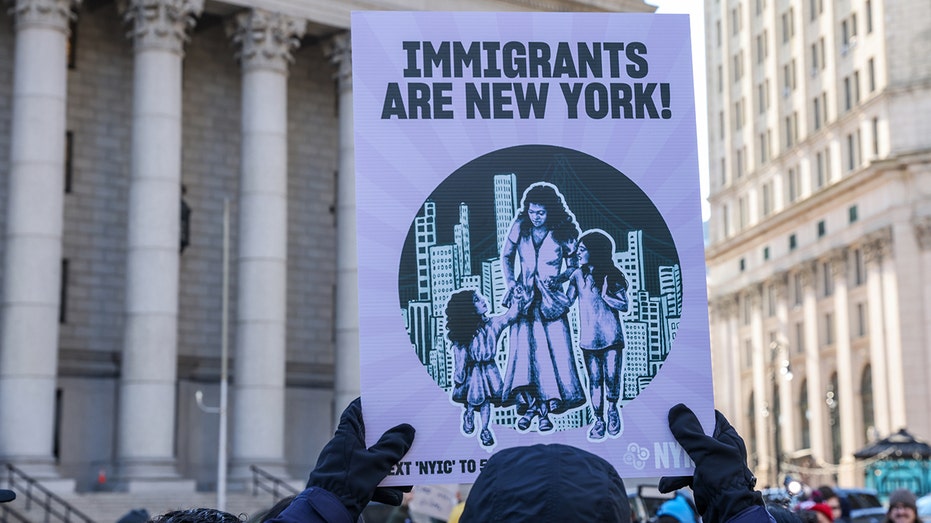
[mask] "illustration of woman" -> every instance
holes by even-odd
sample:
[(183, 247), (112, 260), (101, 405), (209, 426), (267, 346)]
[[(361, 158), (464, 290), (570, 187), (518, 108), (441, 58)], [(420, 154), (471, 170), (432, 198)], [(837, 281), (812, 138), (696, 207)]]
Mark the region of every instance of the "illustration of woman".
[[(568, 297), (572, 300), (578, 299), (579, 323), (579, 345), (582, 350), (589, 383), (589, 395), (594, 412), (595, 420), (589, 432), (589, 440), (600, 440), (605, 438), (605, 432), (612, 436), (618, 436), (624, 428), (618, 405), (622, 378), (622, 364), (621, 355), (624, 348), (623, 329), (617, 313), (628, 311), (627, 281), (623, 273), (614, 265), (613, 258), (615, 246), (611, 237), (599, 230), (586, 231), (579, 239), (577, 249), (578, 267), (569, 276)], [(603, 405), (606, 399), (608, 404), (606, 425)]]
[(505, 303), (518, 293), (529, 298), (509, 331), (509, 351), (502, 398), (503, 406), (516, 405), (519, 418), (515, 426), (521, 431), (529, 430), (534, 417), (538, 418), (537, 431), (548, 432), (554, 428), (549, 414), (558, 414), (584, 404), (585, 397), (576, 369), (567, 317), (570, 301), (560, 287), (547, 285), (549, 279), (562, 273), (568, 265), (575, 263), (573, 257), (579, 229), (555, 186), (541, 182), (532, 185), (525, 191), (520, 211), (503, 243), (501, 254), (502, 272), (508, 287)]
[(489, 423), (492, 405), (500, 405), (502, 386), (502, 379), (495, 360), (497, 340), (504, 328), (516, 318), (518, 310), (523, 301), (522, 296), (516, 296), (511, 307), (504, 315), (487, 318), (488, 304), (481, 295), (471, 290), (461, 290), (451, 296), (446, 306), (447, 336), (453, 346), (454, 366), (452, 400), (464, 406), (462, 431), (469, 436), (474, 433), (474, 411), (479, 410), (482, 423), (480, 435), (481, 444), (487, 448), (495, 444)]

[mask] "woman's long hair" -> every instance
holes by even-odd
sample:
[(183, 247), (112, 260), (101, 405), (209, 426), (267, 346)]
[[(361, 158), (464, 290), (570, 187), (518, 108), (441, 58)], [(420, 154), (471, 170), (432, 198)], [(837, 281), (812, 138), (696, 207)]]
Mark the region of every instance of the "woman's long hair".
[(544, 225), (548, 230), (553, 231), (554, 239), (561, 242), (567, 241), (578, 237), (579, 231), (573, 215), (569, 212), (562, 195), (554, 185), (544, 182), (538, 182), (528, 187), (523, 194), (520, 211), (517, 218), (520, 225), (520, 232), (523, 237), (529, 234), (532, 224), (526, 213), (531, 204), (541, 205), (546, 209), (547, 217)]
[(594, 229), (585, 232), (579, 239), (579, 243), (584, 245), (589, 255), (589, 262), (582, 269), (584, 276), (590, 273), (599, 289), (607, 277), (608, 287), (612, 288), (617, 284), (626, 289), (628, 287), (628, 283), (622, 271), (615, 266), (613, 259), (615, 248), (613, 240), (609, 235), (599, 229)]
[(475, 335), (485, 322), (484, 316), (477, 313), (474, 300), (477, 292), (471, 290), (462, 290), (453, 294), (449, 299), (446, 306), (446, 315), (447, 337), (452, 343), (468, 347)]

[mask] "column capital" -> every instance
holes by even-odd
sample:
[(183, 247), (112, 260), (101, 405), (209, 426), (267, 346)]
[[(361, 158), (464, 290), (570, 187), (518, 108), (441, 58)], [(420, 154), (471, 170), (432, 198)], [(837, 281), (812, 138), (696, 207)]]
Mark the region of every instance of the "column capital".
[(188, 32), (196, 23), (195, 19), (203, 10), (203, 0), (119, 0), (119, 9), (123, 14), (124, 22), (133, 26), (126, 36), (133, 39), (136, 50), (153, 49), (163, 49), (181, 54), (185, 42), (189, 39)]
[(865, 259), (865, 263), (878, 263), (891, 254), (892, 238), (892, 234), (891, 229), (887, 227), (874, 232), (867, 235), (863, 243)]
[(351, 36), (350, 32), (346, 31), (335, 35), (328, 42), (326, 48), (326, 54), (330, 61), (337, 69), (335, 76), (338, 82), (340, 92), (346, 92), (352, 90), (352, 65)]
[(289, 64), (293, 62), (292, 51), (300, 46), (300, 39), (305, 33), (307, 24), (306, 20), (260, 9), (253, 9), (237, 14), (227, 22), (227, 33), (237, 47), (236, 57), (244, 70), (269, 69), (283, 74), (287, 74)]
[(15, 16), (17, 29), (32, 26), (42, 26), (67, 33), (69, 32), (69, 23), (76, 18), (74, 11), (80, 4), (82, 0), (10, 0), (13, 5), (11, 11)]
[(925, 251), (931, 250), (931, 216), (917, 216), (912, 219), (912, 223), (917, 242), (922, 250)]
[(842, 276), (846, 274), (847, 265), (848, 259), (847, 260), (848, 249), (845, 247), (839, 247), (832, 250), (828, 253), (827, 260), (830, 266), (832, 275), (834, 277)]
[(785, 296), (787, 292), (788, 282), (788, 271), (781, 271), (774, 274), (765, 281), (766, 285), (772, 287), (773, 291), (775, 291), (777, 297), (781, 298)]
[(817, 262), (814, 260), (806, 260), (798, 265), (795, 271), (800, 279), (802, 287), (809, 287), (814, 284), (816, 271), (817, 270), (816, 266)]

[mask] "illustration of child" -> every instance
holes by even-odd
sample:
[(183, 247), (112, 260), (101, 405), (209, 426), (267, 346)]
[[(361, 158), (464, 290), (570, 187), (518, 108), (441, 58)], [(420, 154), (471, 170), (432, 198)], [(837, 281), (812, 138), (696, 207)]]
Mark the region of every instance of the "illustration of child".
[(452, 401), (463, 404), (464, 409), (462, 430), (468, 436), (475, 432), (474, 412), (479, 410), (482, 426), (479, 437), (482, 445), (488, 448), (495, 444), (490, 426), (491, 408), (501, 404), (502, 378), (495, 359), (497, 340), (503, 329), (515, 320), (519, 309), (526, 300), (521, 292), (516, 294), (507, 312), (502, 315), (487, 317), (488, 305), (484, 297), (472, 290), (461, 290), (451, 296), (446, 306), (447, 336), (452, 343), (455, 365), (453, 379)]
[[(622, 376), (622, 352), (624, 345), (623, 329), (617, 313), (628, 311), (627, 281), (623, 273), (614, 265), (613, 258), (615, 247), (613, 239), (602, 230), (592, 229), (580, 236), (577, 249), (578, 267), (570, 273), (567, 294), (572, 301), (578, 298), (579, 324), (579, 345), (582, 351), (589, 382), (589, 395), (595, 418), (588, 437), (592, 441), (603, 440), (606, 433), (614, 438), (624, 430), (618, 402), (620, 395)], [(608, 403), (606, 424), (604, 408), (605, 399)]]

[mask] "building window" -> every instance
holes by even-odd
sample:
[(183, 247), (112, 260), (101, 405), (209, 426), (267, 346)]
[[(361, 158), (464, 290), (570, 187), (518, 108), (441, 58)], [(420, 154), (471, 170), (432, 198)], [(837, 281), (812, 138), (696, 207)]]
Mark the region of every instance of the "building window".
[(862, 286), (865, 282), (866, 276), (864, 261), (863, 250), (858, 248), (853, 250), (854, 286)]
[[(766, 311), (767, 317), (774, 317), (776, 314), (776, 300), (777, 294), (776, 289), (774, 285), (768, 285), (766, 291), (766, 296), (767, 300), (766, 305)], [(770, 334), (770, 338), (771, 342), (774, 342), (776, 338), (776, 334), (774, 332)]]
[(834, 331), (834, 320), (833, 313), (829, 312), (824, 314), (824, 345), (833, 345), (835, 340)]
[(814, 184), (815, 188), (819, 189), (825, 186), (827, 180), (826, 161), (826, 151), (819, 151), (816, 153), (815, 164), (815, 175)]
[(723, 92), (723, 67), (722, 65), (718, 65), (717, 70), (717, 82), (718, 92)]
[(719, 117), (720, 139), (724, 139), (726, 130), (725, 121), (724, 111), (719, 111)]
[(854, 206), (849, 207), (848, 212), (849, 223), (853, 223), (857, 221), (858, 219), (858, 209), (856, 205), (852, 205)]
[(807, 383), (807, 379), (802, 381), (799, 393), (799, 402), (798, 406), (800, 435), (801, 448), (811, 448), (810, 427), (810, 418)]
[(802, 275), (799, 273), (794, 273), (792, 278), (793, 300), (793, 304), (797, 306), (801, 305), (803, 300), (803, 294)]
[(792, 233), (789, 237), (789, 251), (794, 250), (797, 246), (797, 239), (796, 234)]
[(721, 47), (722, 41), (722, 33), (721, 20), (716, 20), (715, 26), (716, 42), (717, 46)]
[(861, 133), (858, 128), (854, 133), (848, 134), (846, 138), (847, 144), (847, 170), (852, 171), (860, 165), (861, 161)]
[(72, 191), (73, 173), (73, 155), (74, 135), (73, 131), (66, 131), (65, 140), (64, 171), (64, 192), (69, 195)]
[(865, 0), (866, 27), (867, 34), (872, 33), (873, 29), (873, 21), (872, 4), (871, 0)]
[(820, 238), (825, 236), (826, 232), (826, 225), (824, 220), (820, 220), (817, 224), (817, 236)]
[(822, 124), (821, 119), (821, 115), (820, 98), (816, 96), (813, 100), (813, 111), (812, 111), (814, 122), (813, 130), (819, 130)]
[(803, 354), (805, 349), (804, 324), (801, 322), (795, 322), (793, 330), (794, 332), (796, 352), (798, 354)]
[(849, 17), (842, 22), (841, 26), (842, 48), (842, 54), (844, 54), (852, 47), (856, 44), (857, 28), (857, 20), (856, 13), (852, 13)]
[(748, 296), (744, 295), (742, 300), (743, 312), (743, 323), (745, 326), (750, 325), (751, 319), (751, 302)]
[(861, 375), (861, 385), (860, 389), (861, 409), (865, 441), (872, 441), (875, 429), (875, 421), (873, 403), (873, 391), (871, 369), (871, 365), (867, 363)]
[(68, 69), (75, 69), (76, 67), (77, 26), (77, 20), (71, 20), (69, 24), (69, 32), (67, 40), (66, 57)]
[(796, 88), (796, 63), (795, 59), (793, 59), (783, 66), (784, 88), (784, 94), (787, 95)]
[(873, 157), (879, 157), (879, 121), (878, 117), (874, 117), (871, 121), (872, 139), (872, 151)]
[(746, 268), (746, 262), (745, 258), (741, 258), (739, 261), (739, 268), (740, 272), (744, 272)]
[(726, 160), (722, 157), (720, 160), (720, 171), (721, 185), (726, 187), (728, 181), (727, 177)]
[(66, 258), (61, 260), (60, 291), (59, 316), (59, 323), (64, 325), (67, 321), (68, 284), (69, 276), (69, 268), (70, 264), (69, 260)]
[(747, 197), (745, 196), (741, 196), (738, 201), (739, 229), (742, 230), (749, 226), (749, 215)]
[[(823, 296), (826, 297), (833, 295), (834, 285), (833, 275), (830, 260), (822, 263), (821, 266), (822, 284)], [(830, 339), (833, 339), (833, 333), (831, 333)], [(830, 342), (826, 343), (830, 345)]]
[(788, 201), (791, 203), (798, 200), (801, 194), (801, 182), (799, 169), (795, 168), (789, 168), (787, 173), (788, 183)]
[(794, 37), (794, 19), (793, 21), (794, 10), (790, 7), (787, 12), (783, 13), (782, 18), (783, 43), (787, 43), (790, 39)]
[(729, 210), (728, 205), (723, 205), (722, 210), (723, 232), (725, 238), (729, 237), (730, 235)]
[[(838, 405), (840, 399), (837, 394), (838, 388), (838, 377), (836, 372), (831, 375), (829, 388), (825, 399), (829, 413), (829, 423), (831, 435), (832, 462), (839, 463), (841, 456), (841, 428), (840, 411)], [(844, 401), (849, 401), (849, 398), (845, 398)]]
[(770, 258), (770, 250), (769, 246), (765, 246), (763, 250), (763, 259), (765, 260), (769, 260)]
[(859, 104), (861, 98), (860, 93), (859, 71), (854, 71), (851, 79), (852, 86), (853, 104), (855, 105)]
[[(768, 145), (766, 139), (766, 133), (764, 132), (759, 134), (760, 163), (765, 164), (768, 160)], [(764, 210), (764, 215), (768, 214), (768, 212)]]
[(851, 80), (849, 76), (843, 79), (844, 91), (844, 107), (845, 111), (849, 111), (852, 106), (852, 95)]
[(857, 337), (861, 338), (866, 336), (867, 330), (867, 314), (866, 307), (865, 303), (856, 303), (856, 333)]
[(772, 182), (768, 182), (763, 184), (761, 190), (761, 204), (763, 216), (765, 217), (771, 214), (773, 210), (773, 193)]
[(875, 63), (874, 58), (870, 58), (867, 63), (868, 75), (868, 89), (870, 93), (874, 92), (876, 88), (875, 73)]

